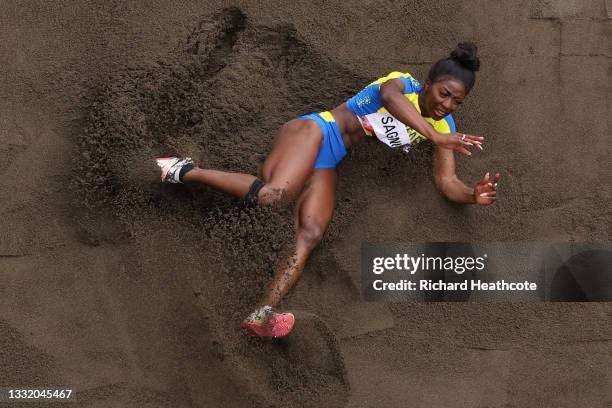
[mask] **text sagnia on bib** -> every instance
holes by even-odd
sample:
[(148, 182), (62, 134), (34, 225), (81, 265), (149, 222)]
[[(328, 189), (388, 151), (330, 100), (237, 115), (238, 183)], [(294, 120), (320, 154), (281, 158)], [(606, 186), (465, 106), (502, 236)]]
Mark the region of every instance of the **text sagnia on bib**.
[(377, 112), (365, 115), (358, 118), (365, 132), (369, 136), (375, 135), (378, 139), (387, 145), (392, 148), (398, 148), (402, 147), (403, 151), (408, 152), (413, 146), (426, 139), (426, 138), (415, 130), (405, 125), (388, 112)]

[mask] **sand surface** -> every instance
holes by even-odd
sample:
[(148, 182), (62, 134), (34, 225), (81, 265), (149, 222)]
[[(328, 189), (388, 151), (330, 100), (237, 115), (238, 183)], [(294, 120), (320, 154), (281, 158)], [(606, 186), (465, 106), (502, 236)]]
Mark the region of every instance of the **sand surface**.
[[(490, 304), (421, 303), (367, 304), (359, 300), (359, 250), (361, 241), (612, 241), (611, 43), (612, 23), (604, 0), (416, 2), (373, 1), (162, 1), (84, 2), (3, 2), (0, 6), (0, 172), (3, 182), (0, 186), (0, 386), (72, 385), (77, 389), (78, 407), (608, 407), (612, 402), (612, 306), (608, 303)], [(479, 44), (482, 67), (476, 86), (456, 116), (459, 129), (487, 136), (485, 152), (458, 159), (458, 175), (471, 185), (487, 171), (501, 171), (500, 198), (493, 208), (453, 206), (436, 192), (431, 175), (431, 146), (424, 144), (407, 156), (370, 142), (356, 146), (341, 164), (336, 213), (325, 240), (313, 255), (301, 281), (282, 306), (296, 311), (299, 323), (290, 338), (270, 342), (244, 338), (237, 325), (255, 302), (292, 237), (290, 211), (243, 210), (236, 201), (202, 186), (161, 186), (148, 158), (172, 154), (189, 155), (205, 166), (256, 174), (280, 125), (294, 116), (335, 107), (373, 79), (397, 69), (423, 79), (430, 64), (467, 38)]]

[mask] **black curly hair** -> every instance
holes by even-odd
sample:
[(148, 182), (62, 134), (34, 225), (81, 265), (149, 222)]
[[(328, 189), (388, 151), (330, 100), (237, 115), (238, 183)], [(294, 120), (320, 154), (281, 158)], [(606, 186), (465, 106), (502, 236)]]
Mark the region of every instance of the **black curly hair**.
[(468, 92), (472, 89), (475, 83), (475, 72), (479, 70), (480, 66), (480, 62), (477, 53), (477, 46), (472, 42), (460, 42), (456, 49), (452, 51), (449, 57), (441, 59), (434, 63), (430, 69), (428, 79), (432, 84), (444, 76), (451, 76), (461, 81), (465, 86)]

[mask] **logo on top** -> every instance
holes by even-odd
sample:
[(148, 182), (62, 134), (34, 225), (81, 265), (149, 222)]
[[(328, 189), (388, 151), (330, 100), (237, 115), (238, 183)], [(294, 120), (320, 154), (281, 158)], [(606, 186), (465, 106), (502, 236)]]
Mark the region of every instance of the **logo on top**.
[(371, 100), (369, 96), (364, 96), (366, 97), (361, 98), (357, 101), (357, 105), (360, 107), (364, 107), (363, 106), (371, 103)]
[(411, 85), (415, 92), (419, 92), (422, 88), (422, 86), (419, 81), (418, 81), (412, 77), (410, 77), (408, 78), (411, 84)]

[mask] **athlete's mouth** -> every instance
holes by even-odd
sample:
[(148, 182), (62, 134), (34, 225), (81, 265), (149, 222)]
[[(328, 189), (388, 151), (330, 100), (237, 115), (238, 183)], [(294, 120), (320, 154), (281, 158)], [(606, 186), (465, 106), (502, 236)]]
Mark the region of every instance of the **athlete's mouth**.
[(444, 117), (448, 115), (448, 113), (443, 110), (437, 109), (436, 110), (435, 108), (434, 113), (437, 117)]

